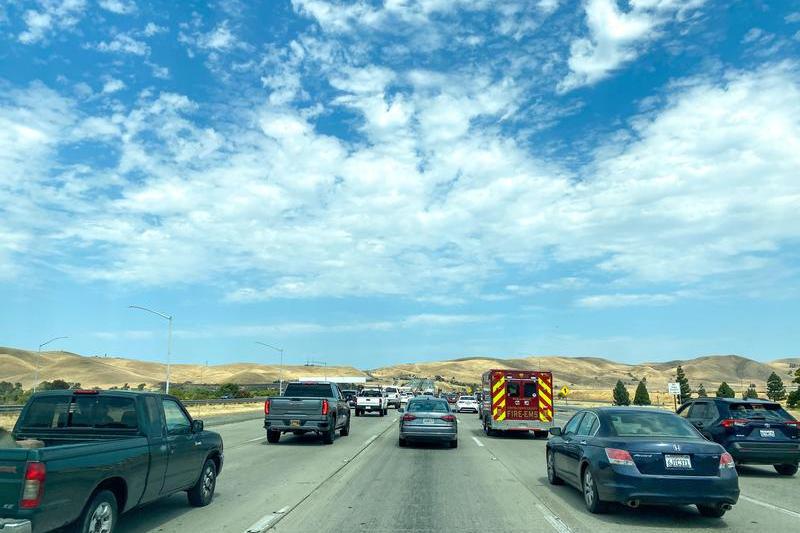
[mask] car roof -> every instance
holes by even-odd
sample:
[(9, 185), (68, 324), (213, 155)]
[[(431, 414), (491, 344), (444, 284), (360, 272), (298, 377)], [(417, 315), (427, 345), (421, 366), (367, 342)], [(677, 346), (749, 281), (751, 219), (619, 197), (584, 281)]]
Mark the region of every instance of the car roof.
[(708, 397), (702, 397), (698, 398), (694, 398), (688, 401), (712, 401), (723, 403), (747, 403), (768, 404), (779, 405), (779, 403), (771, 400), (765, 399), (754, 399), (732, 398)]
[(150, 391), (128, 390), (105, 390), (83, 389), (58, 389), (54, 390), (39, 391), (34, 394), (38, 397), (45, 396), (72, 395), (76, 394), (90, 396), (116, 396), (120, 397), (129, 396), (138, 396), (153, 395), (167, 397), (174, 397), (165, 393)]
[(580, 411), (587, 411), (594, 412), (599, 415), (601, 414), (610, 415), (620, 413), (629, 413), (633, 412), (638, 413), (651, 414), (655, 413), (660, 414), (670, 414), (674, 415), (676, 413), (659, 409), (655, 407), (642, 407), (620, 406), (612, 406), (610, 407), (596, 407), (583, 409)]

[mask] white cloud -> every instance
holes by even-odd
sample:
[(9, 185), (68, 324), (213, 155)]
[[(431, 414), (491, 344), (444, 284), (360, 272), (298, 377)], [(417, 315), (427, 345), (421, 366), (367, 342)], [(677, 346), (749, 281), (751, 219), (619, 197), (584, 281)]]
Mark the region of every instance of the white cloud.
[(673, 303), (677, 298), (671, 294), (606, 294), (604, 295), (596, 295), (580, 298), (577, 303), (580, 307), (595, 308), (625, 307), (636, 306), (661, 306)]
[(122, 15), (134, 13), (137, 9), (135, 2), (131, 0), (99, 0), (98, 4), (103, 9), (113, 13)]
[(755, 27), (749, 30), (742, 39), (742, 43), (751, 43), (758, 40), (764, 33), (762, 29)]
[(148, 22), (143, 31), (144, 36), (149, 37), (168, 31), (166, 27), (160, 26), (152, 22)]
[(230, 28), (229, 21), (225, 20), (208, 32), (202, 32), (197, 29), (199, 25), (198, 21), (193, 22), (194, 29), (189, 33), (182, 31), (179, 34), (179, 42), (186, 44), (192, 47), (212, 53), (219, 52), (227, 52), (236, 48), (243, 49), (247, 49), (248, 45), (239, 39)]
[(18, 41), (24, 44), (33, 44), (45, 40), (51, 32), (73, 28), (80, 20), (86, 8), (86, 0), (39, 0), (37, 9), (27, 9), (22, 17), (27, 29), (19, 34)]
[(124, 82), (118, 79), (110, 78), (104, 84), (102, 90), (103, 94), (111, 94), (121, 90), (125, 88), (126, 86)]
[(784, 17), (785, 22), (790, 23), (795, 23), (800, 22), (800, 12), (794, 12)]
[(113, 37), (112, 41), (103, 41), (98, 43), (94, 46), (98, 51), (108, 53), (119, 53), (130, 54), (140, 56), (144, 56), (149, 54), (150, 50), (149, 46), (145, 43), (123, 33), (119, 33)]
[(658, 28), (673, 19), (681, 20), (685, 13), (702, 5), (705, 0), (694, 0), (686, 2), (667, 0), (647, 0), (631, 1), (629, 10), (625, 11), (621, 10), (617, 0), (586, 0), (585, 5), (586, 20), (590, 36), (574, 39), (571, 43), (568, 63), (570, 72), (558, 85), (559, 91), (566, 92), (585, 85), (591, 85), (609, 76), (614, 70), (638, 57), (645, 45), (659, 36)]

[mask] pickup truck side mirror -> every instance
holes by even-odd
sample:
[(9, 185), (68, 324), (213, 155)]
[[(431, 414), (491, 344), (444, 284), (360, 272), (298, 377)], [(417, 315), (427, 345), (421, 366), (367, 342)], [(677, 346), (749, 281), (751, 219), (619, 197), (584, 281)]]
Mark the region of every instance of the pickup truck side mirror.
[(559, 427), (553, 427), (549, 429), (549, 434), (553, 436), (561, 436), (562, 434), (562, 429)]
[(193, 420), (192, 423), (192, 432), (194, 433), (198, 433), (203, 431), (204, 427), (204, 422), (201, 420)]

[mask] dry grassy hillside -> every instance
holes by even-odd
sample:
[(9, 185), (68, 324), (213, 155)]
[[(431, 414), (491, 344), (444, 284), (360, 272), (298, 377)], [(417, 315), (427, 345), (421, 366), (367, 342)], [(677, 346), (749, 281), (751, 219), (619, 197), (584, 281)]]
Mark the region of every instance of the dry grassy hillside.
[[(127, 383), (133, 386), (143, 382), (149, 386), (164, 381), (165, 366), (159, 363), (120, 358), (83, 356), (67, 352), (54, 351), (41, 353), (40, 381), (60, 379), (71, 382), (78, 382), (87, 387), (98, 386), (102, 387), (117, 386)], [(280, 369), (279, 365), (263, 365), (252, 363), (238, 363), (212, 366), (182, 364), (173, 364), (171, 368), (172, 382), (215, 383), (233, 382), (241, 384), (256, 384), (269, 383), (279, 379)], [(0, 381), (21, 382), (24, 388), (32, 388), (37, 352), (0, 347)], [(290, 380), (305, 376), (352, 376), (365, 376), (364, 372), (351, 367), (328, 367), (284, 366), (284, 379)]]
[[(619, 378), (630, 384), (646, 377), (650, 391), (665, 390), (667, 382), (674, 379), (676, 365), (682, 365), (694, 389), (702, 382), (711, 393), (724, 380), (737, 390), (754, 382), (761, 391), (769, 374), (775, 370), (788, 384), (793, 365), (800, 365), (800, 358), (778, 360), (770, 363), (763, 363), (733, 355), (701, 357), (689, 360), (630, 365), (593, 357), (542, 356), (512, 359), (499, 359), (475, 357), (435, 362), (411, 363), (375, 369), (366, 373), (351, 367), (285, 366), (284, 379), (290, 380), (305, 376), (371, 376), (384, 383), (410, 377), (431, 378), (442, 376), (438, 386), (449, 387), (449, 382), (478, 383), (482, 373), (490, 368), (543, 369), (553, 370), (557, 385), (567, 385), (574, 390), (610, 390)], [(111, 357), (92, 357), (63, 352), (42, 352), (41, 380), (63, 379), (87, 386), (108, 386), (145, 383), (149, 386), (164, 380), (165, 368), (161, 363)], [(174, 364), (171, 369), (173, 382), (258, 384), (276, 381), (279, 377), (279, 366), (251, 363), (235, 363), (206, 367), (202, 365)], [(0, 380), (22, 383), (25, 388), (32, 387), (36, 352), (0, 347)]]

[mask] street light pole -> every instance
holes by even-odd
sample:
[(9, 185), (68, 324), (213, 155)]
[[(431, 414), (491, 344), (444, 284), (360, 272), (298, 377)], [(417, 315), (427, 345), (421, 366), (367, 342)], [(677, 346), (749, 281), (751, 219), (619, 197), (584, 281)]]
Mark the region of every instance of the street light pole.
[(36, 391), (38, 385), (39, 375), (39, 369), (41, 362), (41, 351), (43, 347), (57, 340), (66, 339), (70, 337), (64, 336), (59, 336), (51, 339), (39, 345), (37, 359), (36, 358), (35, 374), (33, 392), (37, 392)]
[(279, 385), (279, 395), (282, 395), (283, 389), (283, 357), (284, 349), (276, 347), (260, 341), (255, 341), (255, 343), (266, 347), (279, 352), (280, 354), (280, 362)]
[(171, 349), (172, 326), (173, 322), (173, 316), (169, 315), (140, 306), (134, 305), (129, 305), (128, 308), (137, 309), (149, 312), (168, 320), (168, 342), (167, 351), (166, 374), (166, 382), (165, 391), (169, 395), (170, 383)]

